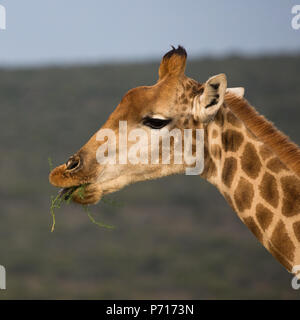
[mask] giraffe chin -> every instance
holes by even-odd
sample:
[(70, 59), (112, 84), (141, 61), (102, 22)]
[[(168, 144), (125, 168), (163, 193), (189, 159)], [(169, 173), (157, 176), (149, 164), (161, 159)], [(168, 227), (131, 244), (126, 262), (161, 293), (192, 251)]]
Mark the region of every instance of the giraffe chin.
[(83, 184), (78, 186), (68, 187), (60, 189), (58, 193), (61, 199), (62, 198), (66, 201), (70, 201), (70, 200), (76, 203), (85, 205), (90, 204), (94, 204), (98, 203), (101, 199), (102, 197), (102, 193), (99, 189), (98, 185), (94, 184)]

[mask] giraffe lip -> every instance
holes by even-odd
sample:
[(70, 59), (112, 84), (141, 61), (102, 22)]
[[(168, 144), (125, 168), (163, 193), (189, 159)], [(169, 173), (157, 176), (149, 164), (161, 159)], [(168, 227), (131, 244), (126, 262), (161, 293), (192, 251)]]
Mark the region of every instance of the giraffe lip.
[(60, 189), (58, 193), (60, 198), (63, 198), (64, 200), (68, 200), (73, 193), (79, 186), (72, 186), (74, 187), (69, 187)]
[(75, 191), (81, 187), (89, 185), (91, 183), (87, 183), (83, 184), (69, 187), (61, 188), (58, 192), (59, 198), (66, 201), (70, 199), (73, 195)]

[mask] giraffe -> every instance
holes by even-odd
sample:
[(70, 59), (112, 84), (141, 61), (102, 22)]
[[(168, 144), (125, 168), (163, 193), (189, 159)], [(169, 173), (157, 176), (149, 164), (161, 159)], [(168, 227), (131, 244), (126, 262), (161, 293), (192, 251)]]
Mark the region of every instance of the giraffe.
[[(244, 97), (244, 88), (228, 88), (225, 73), (211, 77), (204, 83), (199, 83), (185, 75), (187, 54), (184, 48), (180, 46), (165, 54), (160, 64), (158, 81), (154, 85), (137, 87), (127, 92), (101, 129), (108, 128), (117, 132), (119, 121), (127, 121), (128, 129), (142, 128), (149, 133), (163, 128), (194, 129), (200, 128), (204, 130), (204, 169), (200, 176), (216, 187), (242, 221), (269, 252), (289, 271), (299, 275), (298, 270), (293, 269), (300, 264), (300, 149), (272, 124), (255, 110)], [(111, 165), (99, 164), (96, 160), (96, 150), (104, 143), (97, 140), (96, 132), (85, 145), (65, 163), (53, 169), (49, 176), (49, 180), (52, 185), (63, 188), (63, 192), (72, 188), (86, 184), (84, 199), (74, 192), (73, 200), (78, 203), (85, 204), (97, 203), (103, 195), (114, 192), (132, 183), (184, 172), (187, 164), (119, 164)], [(116, 153), (121, 153), (121, 146), (117, 145)]]

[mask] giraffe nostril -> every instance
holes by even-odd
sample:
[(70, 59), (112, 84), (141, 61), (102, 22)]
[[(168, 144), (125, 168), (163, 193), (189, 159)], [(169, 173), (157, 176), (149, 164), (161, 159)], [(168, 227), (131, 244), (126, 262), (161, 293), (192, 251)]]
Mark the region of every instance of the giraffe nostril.
[(72, 170), (78, 168), (78, 167), (80, 163), (80, 159), (78, 158), (70, 158), (66, 164), (67, 170)]

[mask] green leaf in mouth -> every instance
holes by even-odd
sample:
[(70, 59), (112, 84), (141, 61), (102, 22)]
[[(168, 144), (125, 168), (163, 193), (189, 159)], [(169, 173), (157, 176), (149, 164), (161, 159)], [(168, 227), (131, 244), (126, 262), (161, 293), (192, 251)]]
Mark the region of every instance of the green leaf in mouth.
[[(51, 201), (50, 212), (52, 217), (52, 221), (51, 232), (54, 232), (56, 223), (56, 219), (55, 212), (56, 209), (60, 209), (61, 207), (64, 203), (69, 204), (70, 204), (76, 190), (76, 194), (82, 199), (84, 199), (85, 189), (88, 184), (83, 184), (79, 186), (70, 187), (61, 189), (56, 196), (51, 196)], [(92, 215), (89, 209), (88, 205), (83, 205), (84, 210), (87, 214), (92, 223), (96, 224), (97, 226), (109, 229), (114, 229), (115, 227), (111, 225), (109, 225), (99, 222), (96, 221)], [(50, 172), (52, 170), (53, 166), (51, 158), (49, 156), (48, 160), (50, 168)]]

